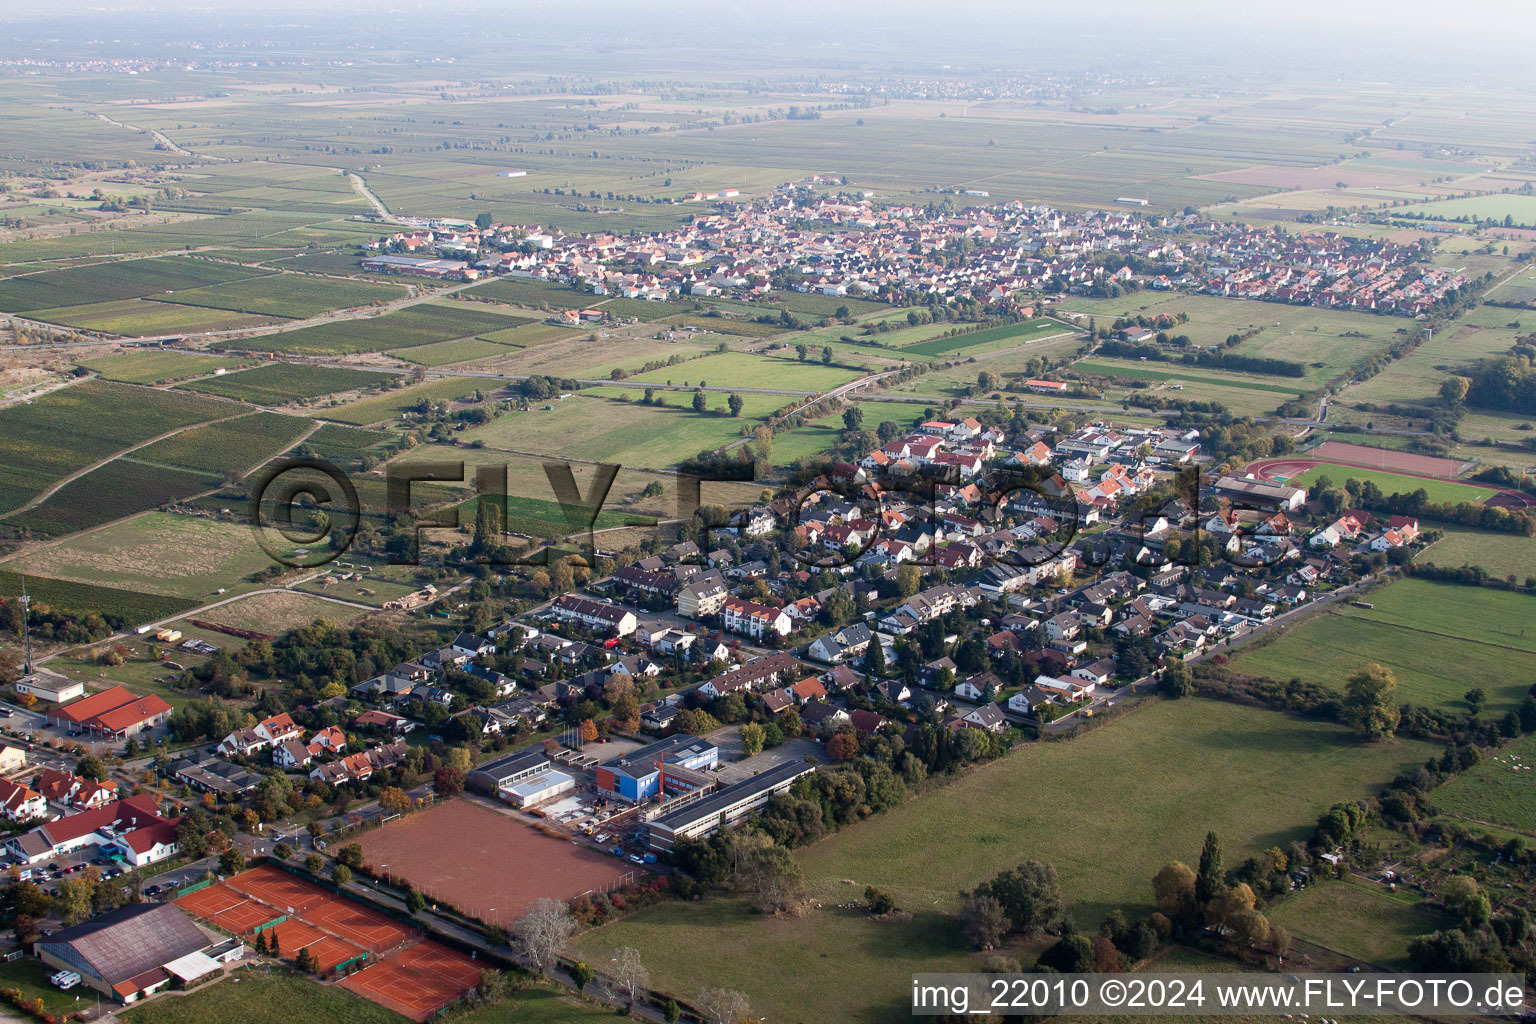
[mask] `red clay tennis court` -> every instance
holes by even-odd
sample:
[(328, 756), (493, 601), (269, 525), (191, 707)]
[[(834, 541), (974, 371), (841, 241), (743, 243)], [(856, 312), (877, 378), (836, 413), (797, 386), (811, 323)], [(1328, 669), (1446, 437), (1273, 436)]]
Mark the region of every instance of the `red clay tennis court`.
[(319, 886), (296, 877), (278, 868), (263, 865), (235, 875), (226, 882), (228, 886), (240, 892), (245, 893), (283, 912), (290, 913), (303, 913), (306, 909), (333, 898), (331, 894)]
[(311, 906), (301, 914), (304, 920), (377, 954), (395, 948), (417, 934), (414, 930), (399, 924), (390, 918), (355, 901), (333, 897), (326, 902)]
[(418, 1021), (423, 1021), (458, 999), (478, 982), (481, 966), (478, 961), (431, 940), (426, 940), (344, 979), (341, 985), (370, 1000)]
[(206, 919), (211, 919), (218, 914), (227, 911), (248, 901), (248, 896), (235, 891), (222, 883), (216, 883), (178, 897), (174, 902), (190, 913)]
[(275, 936), (278, 942), (280, 955), (293, 961), (302, 950), (308, 949), (315, 956), (322, 973), (328, 972), (339, 964), (353, 959), (365, 953), (362, 948), (329, 935), (315, 927), (295, 918), (291, 918), (265, 931), (269, 942)]

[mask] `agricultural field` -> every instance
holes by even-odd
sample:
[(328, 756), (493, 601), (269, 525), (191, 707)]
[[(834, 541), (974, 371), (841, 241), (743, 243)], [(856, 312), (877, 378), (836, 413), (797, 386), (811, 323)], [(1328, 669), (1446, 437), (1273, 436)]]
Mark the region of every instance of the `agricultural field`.
[[(1366, 663), (1377, 662), (1391, 669), (1398, 679), (1398, 700), (1465, 714), (1468, 708), (1463, 695), (1475, 685), (1487, 694), (1486, 717), (1496, 719), (1522, 702), (1531, 681), (1522, 666), (1536, 650), (1536, 627), (1530, 626), (1536, 599), (1521, 594), (1405, 579), (1361, 596), (1373, 609), (1335, 605), (1300, 625), (1283, 630), (1274, 642), (1238, 653), (1233, 662), (1239, 671), (1280, 680), (1296, 678), (1342, 690), (1349, 675)], [(1444, 665), (1456, 665), (1455, 673), (1444, 672)]]
[(293, 402), (305, 402), (331, 394), (375, 386), (395, 379), (395, 375), (371, 371), (276, 362), (233, 373), (204, 378), (182, 386), (188, 390), (264, 405), (281, 405)]
[(292, 447), (314, 427), (314, 421), (298, 417), (266, 412), (260, 412), (190, 429), (135, 451), (131, 458), (132, 462), (159, 465), (191, 470), (220, 477), (228, 473), (245, 474)]
[(27, 312), (27, 318), (127, 338), (137, 338), (251, 328), (281, 322), (278, 318), (143, 299), (131, 298)]
[[(28, 573), (29, 585), (33, 574), (94, 587), (137, 590), (148, 596), (194, 601), (208, 600), (221, 587), (237, 593), (244, 578), (271, 565), (271, 560), (255, 542), (247, 525), (230, 521), (154, 511), (20, 556), (2, 564), (8, 570)], [(173, 605), (167, 616), (180, 609)]]
[(129, 351), (115, 355), (93, 358), (80, 364), (109, 380), (137, 384), (160, 384), (211, 374), (219, 369), (236, 370), (248, 361), (234, 357), (206, 355), (179, 351)]
[(602, 297), (582, 293), (568, 286), (524, 278), (502, 277), (469, 289), (465, 294), (482, 299), (488, 299), (533, 309), (551, 308), (556, 310), (585, 308), (599, 301)]
[(389, 351), (389, 355), (406, 362), (432, 367), (455, 364), (507, 354), (507, 346), (478, 338), (466, 338), (457, 340), (439, 342)]
[[(1430, 755), (1431, 745), (1407, 741), (1362, 746), (1339, 728), (1262, 709), (1195, 699), (1150, 705), (1123, 721), (1063, 744), (1031, 744), (877, 817), (852, 826), (797, 854), (812, 893), (825, 907), (796, 920), (762, 918), (738, 901), (669, 902), (580, 937), (576, 952), (591, 958), (618, 945), (641, 949), (659, 988), (687, 992), (711, 984), (747, 991), (755, 1010), (776, 1021), (884, 1021), (905, 1008), (913, 971), (976, 970), (979, 958), (966, 952), (953, 914), (958, 893), (1027, 858), (1043, 860), (1057, 867), (1066, 907), (1077, 922), (1096, 922), (1117, 906), (1133, 917), (1151, 909), (1151, 876), (1170, 859), (1194, 860), (1207, 829), (1221, 836), (1228, 862), (1305, 837), (1319, 813), (1336, 801), (1373, 795), (1381, 784)], [(867, 884), (889, 891), (912, 918), (880, 922), (834, 905), (859, 896)], [(699, 948), (730, 948), (731, 958), (699, 958)], [(999, 802), (996, 793), (1028, 790), (1031, 799)], [(1105, 771), (1104, 765), (1136, 766), (1134, 771)], [(770, 978), (755, 965), (779, 964)]]
[(5, 518), (8, 525), (44, 536), (60, 536), (111, 522), (211, 489), (219, 483), (219, 476), (120, 457), (68, 482), (39, 503)]
[(1471, 822), (1494, 824), (1536, 838), (1536, 736), (1528, 735), (1509, 742), (1496, 753), (1487, 755), (1479, 763), (1434, 791), (1432, 798), (1434, 805), (1444, 814)]
[(1536, 538), (1476, 530), (1448, 524), (1436, 524), (1434, 528), (1441, 531), (1443, 536), (1418, 557), (1417, 561), (1450, 567), (1481, 566), (1492, 576), (1501, 578), (1512, 575), (1522, 580), (1536, 575)]
[(495, 386), (495, 382), (472, 378), (442, 378), (387, 391), (378, 395), (366, 397), (322, 411), (324, 419), (360, 426), (395, 419), (424, 401), (445, 402), (461, 399), (480, 390), (491, 391)]
[(194, 606), (195, 602), (173, 596), (146, 592), (136, 575), (124, 589), (34, 574), (29, 560), (12, 560), (0, 564), (0, 596), (15, 598), (21, 594), (22, 576), (18, 570), (26, 570), (25, 586), (36, 608), (48, 607), (71, 612), (99, 612), (111, 622), (135, 624), (169, 618)]
[(0, 311), (19, 312), (89, 304), (103, 301), (145, 297), (180, 290), (264, 276), (271, 272), (184, 257), (165, 257), (145, 260), (125, 260), (8, 278), (0, 282)]
[(665, 367), (636, 375), (630, 381), (695, 385), (706, 383), (710, 386), (814, 392), (828, 391), (855, 378), (860, 372), (835, 365), (823, 366), (814, 352), (806, 362), (799, 361), (791, 348), (786, 355), (732, 352), (710, 355), (675, 366)]
[(1418, 936), (1450, 926), (1450, 918), (1405, 892), (1389, 893), (1384, 888), (1351, 881), (1327, 881), (1311, 886), (1274, 907), (1268, 914), (1272, 922), (1283, 926), (1295, 937), (1387, 970), (1407, 970), (1409, 943)]
[(390, 435), (380, 432), (325, 423), (305, 441), (303, 446), (316, 456), (344, 463), (348, 463), (378, 449), (390, 440)]
[(465, 303), (447, 304), (423, 303), (378, 316), (321, 324), (279, 334), (262, 336), (246, 343), (255, 350), (310, 355), (337, 355), (398, 349), (492, 332), (529, 323), (529, 319), (492, 312), (486, 307)]
[(404, 287), (322, 277), (310, 275), (272, 274), (267, 276), (169, 293), (164, 300), (182, 305), (208, 307), (264, 316), (303, 319), (331, 310), (362, 306), (405, 297), (408, 293)]
[(113, 454), (172, 431), (206, 421), (240, 413), (245, 407), (192, 395), (103, 381), (88, 381), (49, 393), (31, 402), (0, 409), (0, 503), (0, 512), (17, 509), (55, 482)]
[(1414, 493), (1422, 488), (1431, 502), (1483, 502), (1494, 495), (1494, 489), (1484, 485), (1459, 483), (1370, 469), (1337, 463), (1322, 462), (1285, 482), (1291, 486), (1312, 488), (1320, 477), (1328, 477), (1334, 485), (1342, 487), (1348, 479), (1374, 483), (1385, 493)]

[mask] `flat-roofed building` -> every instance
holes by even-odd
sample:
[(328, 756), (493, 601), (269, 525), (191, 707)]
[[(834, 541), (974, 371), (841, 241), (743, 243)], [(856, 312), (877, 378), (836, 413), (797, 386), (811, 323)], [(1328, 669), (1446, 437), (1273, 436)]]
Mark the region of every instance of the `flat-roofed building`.
[(814, 771), (815, 766), (799, 760), (781, 763), (756, 775), (707, 795), (689, 800), (675, 810), (665, 813), (648, 824), (650, 848), (660, 851), (670, 851), (678, 840), (705, 837), (721, 827), (733, 825), (752, 812), (760, 808), (775, 794), (787, 791), (796, 780)]

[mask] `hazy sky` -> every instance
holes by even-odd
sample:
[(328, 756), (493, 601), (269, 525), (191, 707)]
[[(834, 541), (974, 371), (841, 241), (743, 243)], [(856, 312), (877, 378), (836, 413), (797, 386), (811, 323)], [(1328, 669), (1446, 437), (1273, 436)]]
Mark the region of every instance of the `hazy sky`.
[(1341, 73), (1366, 70), (1349, 62), (1400, 63), (1399, 74), (1412, 76), (1415, 62), (1446, 72), (1448, 64), (1483, 77), (1498, 72), (1490, 57), (1523, 56), (1516, 70), (1524, 77), (1536, 42), (1536, 19), (1529, 0), (1466, 0), (1452, 5), (1426, 0), (1294, 0), (1280, 5), (1224, 0), (1103, 0), (1088, 4), (952, 0), (778, 0), (772, 4), (703, 3), (681, 7), (650, 0), (347, 0), (337, 8), (317, 10), (316, 0), (157, 0), (145, 4), (116, 0), (0, 0), (0, 30), (29, 35), (45, 32), (65, 44), (79, 40), (130, 39), (141, 29), (166, 40), (230, 30), (231, 26), (318, 27), (309, 41), (343, 43), (492, 46), (502, 37), (610, 38), (632, 44), (658, 37), (673, 45), (803, 47), (806, 52), (845, 50), (870, 57), (926, 55), (937, 60), (1013, 61), (1038, 67), (1063, 51), (1111, 61), (1141, 58), (1175, 65), (1182, 59), (1227, 58), (1237, 67), (1283, 71), (1288, 65), (1337, 66)]

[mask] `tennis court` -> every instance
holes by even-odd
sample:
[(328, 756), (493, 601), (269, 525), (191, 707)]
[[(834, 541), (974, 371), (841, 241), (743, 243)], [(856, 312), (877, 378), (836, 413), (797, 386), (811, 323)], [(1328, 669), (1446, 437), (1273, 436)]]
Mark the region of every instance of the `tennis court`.
[(266, 931), (269, 941), (276, 936), (281, 956), (294, 961), (301, 951), (307, 949), (315, 956), (321, 973), (329, 972), (338, 964), (354, 959), (365, 952), (360, 947), (326, 934), (315, 927), (297, 919), (290, 918)]
[(211, 921), (222, 929), (236, 935), (246, 935), (270, 921), (281, 916), (270, 908), (258, 903), (248, 901), (212, 916)]
[(249, 897), (235, 891), (222, 883), (216, 883), (178, 897), (174, 902), (188, 912), (200, 917), (211, 920), (215, 916), (247, 902)]
[(387, 916), (372, 910), (355, 901), (333, 897), (322, 903), (311, 906), (302, 913), (304, 920), (360, 946), (372, 953), (378, 954), (397, 947), (417, 934), (414, 930), (399, 924)]
[(478, 982), (481, 965), (474, 959), (433, 941), (426, 940), (344, 979), (340, 984), (361, 996), (418, 1021), (423, 1021), (462, 996)]
[(226, 882), (228, 886), (287, 913), (302, 913), (309, 908), (332, 898), (331, 894), (321, 887), (298, 878), (278, 868), (263, 865), (235, 875)]

